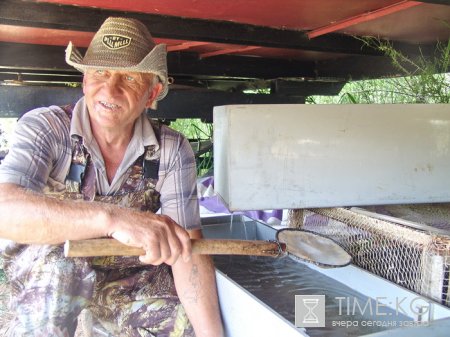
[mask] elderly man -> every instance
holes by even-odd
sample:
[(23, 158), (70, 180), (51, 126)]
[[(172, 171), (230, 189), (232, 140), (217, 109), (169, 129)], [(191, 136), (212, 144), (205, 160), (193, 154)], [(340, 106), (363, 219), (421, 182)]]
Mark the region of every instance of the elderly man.
[[(7, 240), (3, 248), (4, 268), (12, 288), (10, 336), (73, 336), (81, 310), (88, 307), (97, 325), (113, 336), (194, 336), (219, 336), (223, 334), (218, 304), (213, 265), (209, 257), (191, 255), (190, 238), (200, 238), (201, 234), (196, 187), (195, 161), (189, 143), (178, 133), (164, 126), (159, 126), (147, 118), (144, 111), (166, 95), (168, 87), (165, 45), (156, 45), (146, 27), (137, 20), (122, 18), (108, 18), (95, 35), (84, 57), (70, 42), (66, 52), (66, 62), (83, 72), (83, 96), (74, 106), (38, 108), (27, 113), (19, 121), (9, 153), (0, 167), (0, 237)], [(143, 248), (146, 254), (140, 257), (88, 258), (64, 258), (62, 243), (66, 240), (90, 239), (110, 236), (127, 245)]]

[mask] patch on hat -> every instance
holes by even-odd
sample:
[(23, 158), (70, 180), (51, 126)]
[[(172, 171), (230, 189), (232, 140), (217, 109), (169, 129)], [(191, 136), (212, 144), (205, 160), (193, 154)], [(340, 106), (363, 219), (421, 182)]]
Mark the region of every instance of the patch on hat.
[(108, 48), (114, 50), (120, 49), (129, 46), (131, 42), (131, 38), (126, 36), (114, 34), (104, 34), (102, 38), (102, 43)]

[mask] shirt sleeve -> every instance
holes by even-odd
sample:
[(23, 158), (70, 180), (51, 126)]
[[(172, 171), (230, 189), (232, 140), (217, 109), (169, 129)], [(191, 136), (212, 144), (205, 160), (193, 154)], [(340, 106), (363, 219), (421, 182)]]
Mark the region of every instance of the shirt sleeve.
[(169, 216), (181, 226), (189, 230), (201, 228), (199, 210), (199, 204), (197, 194), (197, 183), (196, 164), (193, 151), (187, 139), (177, 132), (163, 126), (161, 130), (161, 138), (160, 143), (161, 151), (159, 181), (161, 200), (161, 213)]
[(0, 166), (0, 183), (12, 183), (36, 191), (42, 191), (49, 181), (54, 178), (55, 169), (60, 169), (63, 164), (64, 154), (68, 155), (63, 140), (63, 133), (68, 131), (68, 127), (61, 119), (56, 117), (55, 112), (48, 108), (40, 108), (31, 111), (22, 116), (16, 125), (8, 153)]

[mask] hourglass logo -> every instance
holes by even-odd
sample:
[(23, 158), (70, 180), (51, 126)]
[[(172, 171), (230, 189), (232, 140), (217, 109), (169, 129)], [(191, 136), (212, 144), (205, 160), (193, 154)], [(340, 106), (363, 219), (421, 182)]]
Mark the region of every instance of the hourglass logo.
[(300, 327), (325, 327), (325, 295), (295, 295), (295, 326)]

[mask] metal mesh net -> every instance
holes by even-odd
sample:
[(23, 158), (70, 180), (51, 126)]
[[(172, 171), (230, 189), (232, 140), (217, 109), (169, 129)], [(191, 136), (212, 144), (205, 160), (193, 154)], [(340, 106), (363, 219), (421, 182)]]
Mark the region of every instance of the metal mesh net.
[(343, 246), (353, 258), (353, 264), (424, 296), (428, 297), (450, 307), (450, 300), (448, 292), (450, 257), (450, 217), (446, 217), (450, 209), (448, 205), (442, 206), (414, 206), (388, 206), (383, 209), (383, 213), (390, 215), (378, 217), (380, 209), (350, 209), (338, 208), (294, 210), (290, 210), (289, 227), (299, 227), (319, 233), (331, 238)]

